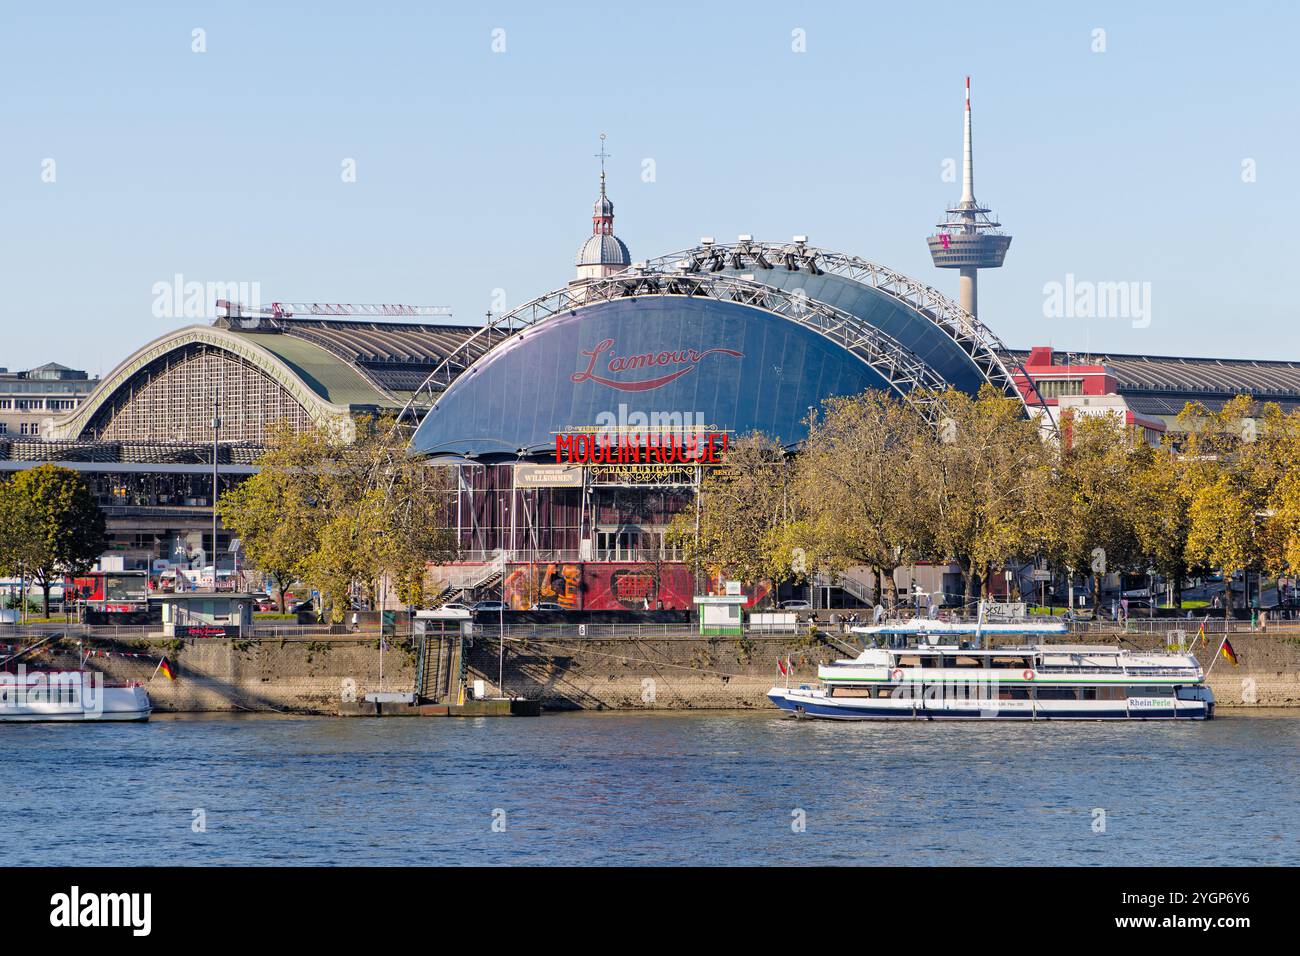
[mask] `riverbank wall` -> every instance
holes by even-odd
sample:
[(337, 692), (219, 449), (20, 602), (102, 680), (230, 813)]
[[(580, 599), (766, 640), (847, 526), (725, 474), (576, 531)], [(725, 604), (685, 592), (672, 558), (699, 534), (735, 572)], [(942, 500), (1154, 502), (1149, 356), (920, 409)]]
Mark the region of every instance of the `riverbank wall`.
[[(267, 712), (337, 714), (343, 701), (360, 700), (369, 691), (410, 691), (415, 681), (415, 655), (404, 642), (394, 642), (384, 654), (381, 680), (379, 638), (328, 637), (310, 640), (255, 639), (239, 640), (210, 638), (131, 645), (131, 650), (89, 659), (88, 666), (104, 672), (110, 680), (143, 681), (157, 712)], [(173, 681), (154, 671), (162, 655), (166, 656), (176, 676)], [(144, 656), (135, 658), (124, 655), (143, 650)]]
[[(818, 663), (847, 655), (847, 649), (826, 637), (767, 635), (738, 638), (707, 638), (696, 636), (599, 638), (557, 636), (508, 640), (502, 658), (495, 635), (485, 634), (468, 641), (464, 652), (467, 681), (483, 680), (489, 694), (498, 694), (498, 661), (502, 660), (504, 692), (540, 700), (548, 710), (627, 710), (756, 709), (768, 706), (765, 693), (773, 684), (784, 683), (776, 664), (789, 658), (794, 665), (792, 683), (814, 680)], [(411, 691), (417, 683), (418, 646), (410, 639), (392, 639), (383, 656), (382, 681), (378, 637), (349, 635), (307, 640), (263, 639), (241, 640), (211, 639), (132, 644), (122, 652), (91, 658), (88, 664), (112, 679), (144, 681), (157, 710), (164, 712), (236, 711), (337, 714), (343, 702), (362, 700), (369, 691)], [(1221, 707), (1300, 708), (1300, 636), (1272, 634), (1234, 634), (1231, 639), (1241, 665), (1218, 659), (1209, 680)], [(1119, 637), (1088, 637), (1089, 642), (1121, 642), (1124, 646), (1159, 647), (1160, 637), (1129, 634)], [(177, 676), (174, 681), (153, 673), (158, 656), (167, 655)], [(1209, 667), (1218, 640), (1197, 650), (1204, 666)]]

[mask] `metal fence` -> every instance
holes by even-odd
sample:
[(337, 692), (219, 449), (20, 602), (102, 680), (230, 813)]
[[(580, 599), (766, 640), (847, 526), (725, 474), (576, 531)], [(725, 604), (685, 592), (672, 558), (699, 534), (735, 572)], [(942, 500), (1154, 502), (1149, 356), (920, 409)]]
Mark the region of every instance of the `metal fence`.
[[(511, 623), (505, 624), (504, 631), (507, 640), (525, 640), (570, 639), (607, 640), (617, 639), (648, 640), (699, 638), (698, 625), (690, 622), (668, 624), (650, 623), (602, 624), (543, 624)], [(473, 625), (472, 634), (496, 637), (503, 629), (494, 623), (481, 622)]]
[[(2, 623), (0, 627), (0, 644), (21, 644), (52, 635), (75, 639), (113, 641), (166, 640), (161, 624), (119, 625), (54, 624), (50, 623), (26, 624)], [(342, 624), (331, 625), (306, 625), (256, 626), (246, 629), (235, 639), (296, 641), (337, 639), (378, 640), (382, 634), (378, 624), (355, 628)], [(407, 621), (399, 621), (396, 628), (385, 633), (392, 639), (410, 637), (411, 629)], [(205, 641), (220, 640), (224, 638), (185, 638), (188, 640)]]
[[(509, 623), (503, 627), (507, 640), (673, 640), (700, 639), (697, 622), (659, 623)], [(1177, 641), (1179, 633), (1189, 643), (1204, 625), (1206, 635), (1222, 635), (1226, 629), (1223, 617), (1190, 619), (1130, 619), (1126, 622), (1097, 621), (1073, 622), (1065, 635), (1046, 639), (1054, 641), (1080, 641), (1156, 635), (1171, 643)], [(383, 633), (377, 623), (367, 623), (355, 628), (348, 624), (281, 624), (275, 621), (256, 624), (235, 638), (190, 638), (186, 640), (207, 641), (227, 639), (264, 641), (379, 640), (382, 635), (397, 641), (412, 636), (411, 620), (399, 615), (394, 627)], [(28, 624), (0, 623), (0, 644), (21, 645), (53, 634), (72, 639), (126, 642), (165, 639), (161, 624), (101, 625), (46, 623)], [(1263, 628), (1245, 620), (1226, 621), (1227, 634), (1258, 633), (1300, 638), (1300, 621), (1270, 621)], [(801, 620), (794, 628), (745, 627), (745, 639), (787, 638), (811, 634), (809, 623)], [(852, 634), (846, 621), (834, 624), (820, 623), (815, 632), (825, 638), (857, 645), (864, 643), (861, 635)], [(471, 624), (470, 636), (497, 637), (503, 630), (491, 616)], [(459, 633), (459, 622), (419, 622), (427, 634), (453, 636)]]

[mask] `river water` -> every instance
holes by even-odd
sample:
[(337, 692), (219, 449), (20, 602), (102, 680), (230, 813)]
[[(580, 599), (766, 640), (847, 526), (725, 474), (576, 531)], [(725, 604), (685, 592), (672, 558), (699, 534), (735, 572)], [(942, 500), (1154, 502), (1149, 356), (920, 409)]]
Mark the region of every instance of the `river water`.
[(159, 717), (144, 725), (0, 725), (0, 769), (7, 806), (0, 818), (0, 863), (65, 865), (232, 864), (1020, 864), (1243, 865), (1300, 863), (1300, 715), (1228, 717), (1202, 723), (910, 724), (805, 722), (748, 714), (567, 714), (528, 718), (327, 719), (243, 716)]

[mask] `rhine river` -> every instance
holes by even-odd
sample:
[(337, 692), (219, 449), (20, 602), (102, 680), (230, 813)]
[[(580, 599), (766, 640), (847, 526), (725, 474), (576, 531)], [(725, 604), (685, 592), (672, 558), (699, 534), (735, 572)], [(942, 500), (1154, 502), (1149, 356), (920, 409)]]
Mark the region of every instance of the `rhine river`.
[(1250, 865), (1300, 864), (1300, 716), (1229, 716), (1205, 723), (911, 724), (798, 722), (764, 714), (563, 714), (532, 719), (159, 717), (144, 725), (0, 725), (0, 769), (7, 805), (0, 819), (2, 865), (297, 864), (939, 864)]

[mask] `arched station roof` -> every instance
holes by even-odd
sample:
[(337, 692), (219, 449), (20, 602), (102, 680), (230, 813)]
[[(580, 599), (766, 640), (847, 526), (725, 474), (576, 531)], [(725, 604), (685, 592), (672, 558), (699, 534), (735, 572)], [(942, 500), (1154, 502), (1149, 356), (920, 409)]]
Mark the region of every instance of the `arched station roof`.
[(460, 371), (503, 336), (476, 335), (476, 328), (373, 322), (302, 319), (266, 321), (220, 320), (212, 325), (189, 326), (163, 335), (137, 350), (103, 378), (92, 394), (75, 410), (53, 421), (48, 437), (66, 440), (161, 440), (194, 441), (202, 430), (200, 420), (210, 419), (213, 383), (220, 383), (224, 439), (260, 441), (271, 421), (282, 417), (299, 424), (336, 422), (347, 428), (353, 414), (424, 409), (412, 400), (419, 385), (454, 351), (464, 364), (451, 363), (452, 371)]

